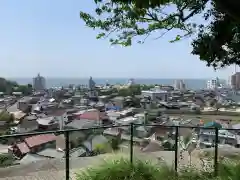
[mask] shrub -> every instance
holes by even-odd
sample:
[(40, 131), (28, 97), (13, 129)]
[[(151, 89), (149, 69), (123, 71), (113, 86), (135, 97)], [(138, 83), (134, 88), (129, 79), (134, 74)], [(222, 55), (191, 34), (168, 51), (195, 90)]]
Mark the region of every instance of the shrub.
[(87, 170), (77, 174), (77, 179), (80, 180), (155, 180), (160, 179), (169, 180), (173, 180), (173, 171), (168, 168), (165, 166), (158, 168), (148, 162), (136, 161), (132, 164), (127, 160), (122, 158), (120, 159), (110, 161), (106, 161), (104, 164), (94, 168), (87, 169)]
[(14, 158), (9, 154), (0, 154), (0, 167), (5, 167), (9, 166), (13, 164)]
[(112, 160), (104, 162), (104, 164), (90, 168), (77, 174), (77, 180), (162, 180), (160, 179), (167, 180), (209, 180), (240, 180), (240, 164), (232, 164), (219, 162), (218, 177), (214, 177), (214, 174), (212, 170), (206, 171), (197, 170), (193, 168), (189, 167), (182, 168), (178, 173), (178, 176), (176, 176), (175, 171), (170, 168), (164, 165), (159, 166), (159, 165), (141, 161), (137, 160), (132, 163), (131, 165), (130, 161), (123, 158), (119, 158), (121, 159)]

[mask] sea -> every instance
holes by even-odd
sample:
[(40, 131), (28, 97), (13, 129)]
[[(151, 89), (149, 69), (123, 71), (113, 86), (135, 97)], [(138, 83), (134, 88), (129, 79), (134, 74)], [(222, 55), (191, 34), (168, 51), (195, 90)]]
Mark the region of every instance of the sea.
[[(87, 85), (89, 80), (89, 78), (45, 78), (46, 80), (46, 84), (47, 88), (67, 86), (71, 84), (76, 85)], [(160, 79), (140, 78), (135, 78), (134, 81), (137, 84), (149, 84), (147, 85), (153, 84), (172, 85), (174, 85), (174, 83), (176, 79)], [(207, 79), (182, 79), (186, 85), (187, 88), (193, 90), (206, 88)], [(93, 79), (97, 85), (102, 85), (107, 83), (110, 84), (125, 84), (127, 83), (129, 79), (125, 78), (93, 78)], [(32, 78), (9, 78), (9, 80), (11, 80), (15, 81), (19, 84), (32, 84), (33, 80)]]

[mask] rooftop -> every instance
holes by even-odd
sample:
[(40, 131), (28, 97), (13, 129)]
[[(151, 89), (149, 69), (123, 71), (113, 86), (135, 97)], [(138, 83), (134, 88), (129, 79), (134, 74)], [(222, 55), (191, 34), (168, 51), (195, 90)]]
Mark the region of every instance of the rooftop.
[(25, 142), (30, 148), (33, 147), (43, 144), (44, 144), (48, 142), (54, 141), (56, 140), (56, 136), (53, 134), (42, 134), (44, 135), (39, 135), (28, 137), (24, 139)]

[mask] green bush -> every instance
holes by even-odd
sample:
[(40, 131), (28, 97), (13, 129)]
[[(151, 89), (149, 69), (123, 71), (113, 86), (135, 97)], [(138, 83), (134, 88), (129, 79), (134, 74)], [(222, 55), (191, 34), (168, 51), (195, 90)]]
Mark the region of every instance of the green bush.
[(13, 164), (14, 160), (13, 156), (12, 156), (9, 154), (0, 154), (0, 167), (5, 167), (9, 166)]
[(153, 165), (149, 164), (150, 163), (139, 161), (135, 161), (132, 165), (129, 161), (122, 158), (122, 159), (113, 160), (111, 161), (107, 161), (102, 165), (94, 168), (90, 168), (85, 171), (82, 172), (77, 174), (77, 180), (147, 180), (166, 179), (173, 180), (173, 176), (168, 176), (174, 174), (171, 170), (165, 167), (160, 168), (162, 169), (157, 168)]
[(118, 159), (104, 162), (104, 164), (90, 168), (77, 174), (77, 180), (176, 180), (174, 179), (181, 180), (230, 180), (228, 179), (235, 180), (240, 180), (240, 164), (229, 164), (219, 163), (218, 177), (214, 177), (213, 174), (214, 174), (212, 170), (208, 172), (199, 170), (189, 167), (179, 170), (178, 177), (171, 168), (164, 165), (150, 164), (152, 163), (140, 161), (138, 160), (131, 164), (130, 161), (123, 158), (120, 159)]

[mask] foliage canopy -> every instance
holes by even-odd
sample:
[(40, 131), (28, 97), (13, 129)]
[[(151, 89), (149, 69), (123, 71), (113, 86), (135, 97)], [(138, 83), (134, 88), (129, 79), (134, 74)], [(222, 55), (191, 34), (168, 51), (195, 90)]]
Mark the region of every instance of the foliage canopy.
[[(97, 35), (97, 39), (104, 38), (108, 38), (111, 44), (114, 45), (118, 44), (124, 46), (131, 46), (135, 42), (142, 44), (151, 36), (155, 36), (154, 40), (162, 37), (168, 32), (177, 29), (179, 33), (175, 39), (170, 40), (170, 42), (174, 42), (195, 34), (192, 44), (193, 49), (192, 54), (199, 56), (200, 60), (205, 61), (207, 65), (216, 68), (228, 66), (232, 64), (236, 64), (240, 65), (240, 28), (239, 24), (240, 20), (240, 1), (236, 0), (153, 0), (95, 0), (96, 5), (96, 15), (91, 15), (85, 12), (80, 12), (81, 19), (83, 19), (87, 26), (93, 29), (99, 29), (100, 33)], [(203, 21), (197, 21), (193, 19), (196, 17), (201, 17)]]

